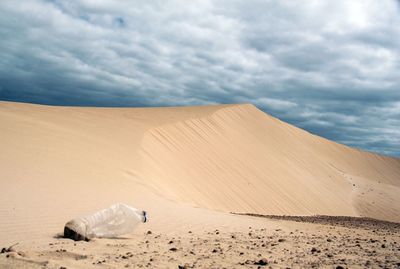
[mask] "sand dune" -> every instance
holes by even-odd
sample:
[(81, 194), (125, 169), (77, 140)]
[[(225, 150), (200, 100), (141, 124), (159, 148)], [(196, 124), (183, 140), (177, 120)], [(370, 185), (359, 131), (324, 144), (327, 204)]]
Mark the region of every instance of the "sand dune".
[(224, 211), (298, 215), (311, 215), (315, 214), (365, 216), (396, 221), (400, 221), (400, 160), (359, 151), (316, 136), (271, 117), (251, 105), (236, 105), (219, 109), (211, 115), (170, 123), (148, 130), (145, 134), (141, 143), (143, 158), (143, 177), (149, 180), (164, 193), (168, 193), (172, 199), (186, 201), (198, 206)]
[(5, 102), (0, 102), (0, 240), (3, 245), (17, 241), (38, 241), (48, 238), (61, 231), (64, 223), (73, 217), (105, 207), (116, 202), (124, 202), (148, 210), (153, 218), (148, 227), (168, 232), (183, 227), (199, 228), (205, 225), (227, 225), (246, 226), (247, 221), (244, 217), (230, 216), (228, 212), (288, 215), (331, 215), (364, 216), (400, 222), (400, 160), (350, 148), (311, 134), (265, 114), (252, 105), (224, 105), (193, 107), (159, 108), (97, 108), (57, 107)]

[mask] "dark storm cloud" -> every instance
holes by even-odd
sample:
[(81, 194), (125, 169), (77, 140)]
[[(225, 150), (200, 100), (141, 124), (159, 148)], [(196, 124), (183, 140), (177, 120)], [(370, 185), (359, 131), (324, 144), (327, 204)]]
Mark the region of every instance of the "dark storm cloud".
[(137, 1), (83, 0), (79, 1), (39, 0), (18, 1), (2, 0), (0, 5), (0, 99), (62, 105), (126, 106), (184, 105), (251, 102), (266, 112), (314, 133), (359, 148), (396, 156), (400, 156), (400, 18), (398, 3), (390, 0), (378, 1), (263, 1), (259, 0), (161, 1)]

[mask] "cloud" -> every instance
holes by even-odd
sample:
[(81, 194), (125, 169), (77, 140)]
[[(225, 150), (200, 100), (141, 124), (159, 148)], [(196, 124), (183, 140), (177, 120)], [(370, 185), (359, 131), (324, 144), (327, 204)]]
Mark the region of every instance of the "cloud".
[(399, 5), (395, 0), (372, 1), (312, 1), (210, 0), (186, 1), (180, 0), (143, 2), (139, 1), (83, 0), (79, 1), (41, 0), (14, 1), (2, 0), (0, 6), (0, 99), (60, 105), (130, 106), (189, 105), (220, 103), (252, 102), (266, 112), (316, 134), (363, 149), (400, 157), (400, 121), (400, 29)]
[(284, 100), (276, 99), (262, 97), (253, 102), (256, 105), (260, 107), (267, 107), (273, 110), (277, 110), (279, 111), (292, 109), (298, 105), (296, 103)]

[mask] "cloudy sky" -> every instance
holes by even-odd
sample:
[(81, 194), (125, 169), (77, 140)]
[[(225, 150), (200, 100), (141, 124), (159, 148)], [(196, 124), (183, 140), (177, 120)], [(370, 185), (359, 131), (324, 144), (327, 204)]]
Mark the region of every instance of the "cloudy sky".
[(400, 157), (400, 4), (394, 0), (314, 0), (281, 1), (255, 0), (144, 1), (100, 0), (63, 1), (27, 0), (23, 1), (0, 0), (0, 100), (7, 100), (60, 105), (111, 106), (146, 106), (193, 105), (219, 103), (253, 103), (265, 112), (321, 136), (362, 149)]

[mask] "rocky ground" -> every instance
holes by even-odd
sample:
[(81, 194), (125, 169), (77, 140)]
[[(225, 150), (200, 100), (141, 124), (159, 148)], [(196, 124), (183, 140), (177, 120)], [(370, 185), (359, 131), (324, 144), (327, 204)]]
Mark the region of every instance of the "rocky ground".
[(274, 222), (274, 229), (249, 227), (241, 230), (233, 230), (226, 228), (193, 231), (189, 230), (174, 234), (163, 234), (156, 231), (147, 231), (140, 235), (132, 238), (110, 239), (98, 239), (88, 242), (76, 242), (66, 239), (56, 238), (47, 243), (28, 250), (19, 249), (17, 245), (9, 249), (5, 247), (0, 255), (0, 268), (125, 268), (322, 268), (400, 268), (400, 233), (399, 224), (366, 219), (331, 217), (284, 217), (268, 216), (267, 223)]

